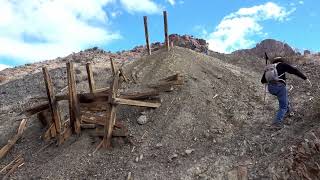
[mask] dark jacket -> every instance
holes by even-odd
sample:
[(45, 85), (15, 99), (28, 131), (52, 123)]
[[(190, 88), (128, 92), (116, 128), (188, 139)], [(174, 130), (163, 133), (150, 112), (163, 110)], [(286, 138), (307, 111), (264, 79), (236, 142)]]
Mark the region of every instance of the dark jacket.
[[(293, 74), (305, 80), (307, 79), (307, 77), (297, 69), (294, 67), (293, 67), (290, 65), (283, 62), (279, 63), (276, 67), (277, 71), (278, 71), (278, 75), (280, 76), (279, 78), (283, 80), (283, 82), (284, 84), (286, 80), (286, 76), (285, 73)], [(261, 80), (261, 83), (267, 83), (265, 76), (265, 73), (264, 73)], [(281, 80), (280, 82), (282, 82)]]

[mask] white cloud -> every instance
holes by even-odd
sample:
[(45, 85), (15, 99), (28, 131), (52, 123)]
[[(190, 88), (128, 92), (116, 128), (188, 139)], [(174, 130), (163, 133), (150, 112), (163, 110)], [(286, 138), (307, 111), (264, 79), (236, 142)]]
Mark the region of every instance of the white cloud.
[(111, 12), (111, 17), (114, 18), (115, 18), (121, 15), (123, 13), (120, 11), (115, 11)]
[(256, 43), (249, 38), (255, 35), (259, 35), (263, 36), (266, 34), (262, 32), (263, 28), (261, 24), (262, 21), (269, 20), (282, 21), (286, 20), (291, 13), (295, 11), (294, 8), (288, 11), (287, 9), (271, 2), (269, 2), (262, 5), (255, 6), (248, 8), (241, 8), (236, 12), (228, 15), (224, 17), (220, 23), (215, 29), (215, 31), (209, 34), (206, 39), (208, 40), (210, 49), (216, 51), (225, 53), (229, 53), (235, 50), (244, 48), (248, 48)]
[(302, 5), (303, 3), (304, 5), (304, 1), (300, 0), (302, 1), (297, 2)]
[(108, 30), (108, 17), (103, 7), (113, 2), (113, 0), (97, 0), (93, 1), (87, 0), (44, 0), (40, 1), (30, 0), (22, 0), (16, 1), (4, 0), (0, 0), (0, 56), (4, 56), (19, 59), (23, 62), (32, 62), (46, 59), (50, 59), (66, 55), (74, 51), (78, 51), (89, 46), (107, 43), (112, 40), (121, 38), (119, 33)]
[(10, 68), (10, 66), (4, 64), (0, 64), (0, 71), (4, 70), (2, 69)]
[(155, 14), (160, 13), (163, 9), (164, 8), (160, 5), (156, 3), (151, 0), (120, 0), (121, 3), (124, 8), (130, 13), (140, 12), (150, 14)]
[(174, 6), (176, 2), (174, 1), (176, 0), (166, 0), (167, 2), (173, 6)]

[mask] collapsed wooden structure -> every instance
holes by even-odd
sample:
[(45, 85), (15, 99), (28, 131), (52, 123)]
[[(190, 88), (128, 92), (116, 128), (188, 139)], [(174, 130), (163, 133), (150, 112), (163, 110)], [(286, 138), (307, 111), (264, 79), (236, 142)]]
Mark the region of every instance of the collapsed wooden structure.
[[(57, 140), (57, 144), (61, 144), (73, 134), (79, 135), (82, 129), (96, 129), (97, 136), (103, 137), (97, 148), (104, 147), (106, 148), (111, 147), (111, 137), (123, 137), (127, 136), (127, 128), (121, 123), (116, 121), (117, 107), (121, 105), (137, 106), (141, 107), (156, 108), (160, 107), (161, 103), (159, 96), (162, 91), (171, 91), (173, 86), (180, 85), (184, 83), (182, 75), (178, 74), (162, 79), (157, 84), (151, 84), (147, 87), (155, 89), (151, 91), (132, 93), (119, 93), (119, 88), (122, 81), (128, 82), (129, 81), (122, 70), (115, 67), (113, 59), (110, 59), (112, 74), (112, 81), (109, 87), (110, 88), (96, 89), (92, 71), (92, 66), (89, 62), (86, 67), (90, 92), (79, 94), (77, 93), (74, 70), (74, 66), (72, 62), (67, 63), (68, 95), (57, 95), (55, 94), (50, 75), (46, 67), (43, 68), (44, 79), (47, 93), (47, 102), (26, 110), (25, 113), (28, 115), (38, 114), (38, 117), (41, 122), (47, 129), (42, 137), (46, 141), (54, 138)], [(69, 105), (69, 119), (62, 121), (58, 101), (67, 100)], [(94, 112), (106, 112), (106, 116), (97, 116)], [(39, 97), (43, 99), (44, 97)]]

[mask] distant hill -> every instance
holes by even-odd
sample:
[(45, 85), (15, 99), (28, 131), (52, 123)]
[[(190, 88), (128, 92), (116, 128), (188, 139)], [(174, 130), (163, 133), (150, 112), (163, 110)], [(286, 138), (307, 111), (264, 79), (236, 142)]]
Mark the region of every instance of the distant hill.
[(247, 49), (239, 50), (232, 52), (232, 54), (237, 55), (248, 55), (260, 57), (264, 57), (264, 53), (267, 52), (270, 57), (281, 56), (292, 56), (296, 55), (296, 52), (292, 49), (294, 48), (290, 47), (287, 43), (285, 43), (272, 39), (266, 39), (258, 43), (254, 48), (250, 49)]

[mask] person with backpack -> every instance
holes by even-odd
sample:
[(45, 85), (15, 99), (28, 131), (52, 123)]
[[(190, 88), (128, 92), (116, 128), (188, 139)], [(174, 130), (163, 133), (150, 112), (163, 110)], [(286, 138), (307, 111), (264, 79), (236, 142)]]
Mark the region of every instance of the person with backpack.
[(269, 93), (277, 97), (279, 104), (279, 108), (275, 118), (272, 124), (272, 126), (279, 129), (283, 127), (283, 121), (286, 115), (290, 111), (288, 95), (288, 91), (286, 87), (286, 75), (285, 73), (293, 74), (309, 82), (310, 86), (312, 86), (311, 82), (308, 80), (306, 76), (297, 69), (294, 67), (284, 62), (284, 59), (281, 57), (276, 57), (275, 59), (274, 57), (272, 64), (270, 64), (266, 65), (264, 73), (260, 82), (267, 85)]

